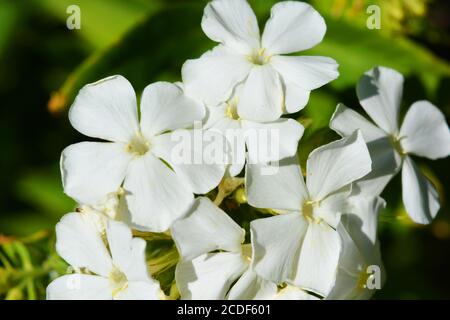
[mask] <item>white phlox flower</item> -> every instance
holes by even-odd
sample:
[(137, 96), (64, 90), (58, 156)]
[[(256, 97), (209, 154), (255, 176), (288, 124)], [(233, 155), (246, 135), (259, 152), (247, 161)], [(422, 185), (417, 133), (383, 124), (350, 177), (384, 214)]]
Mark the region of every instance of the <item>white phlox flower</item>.
[(356, 112), (340, 104), (337, 108), (330, 122), (330, 127), (342, 136), (348, 136), (356, 129), (360, 129), (368, 146), (373, 162), (373, 172), (357, 184), (363, 193), (375, 195), (380, 194), (393, 176), (401, 169), (402, 173), (402, 192), (403, 202), (408, 214), (414, 222), (422, 224), (430, 223), (436, 215), (440, 207), (438, 194), (434, 186), (421, 172), (410, 156), (422, 156), (433, 160), (450, 156), (450, 131), (442, 112), (428, 101), (418, 101), (412, 104), (404, 117), (402, 125), (399, 127), (399, 113), (402, 96), (404, 78), (401, 74), (394, 70), (384, 67), (376, 67), (365, 74), (360, 80), (357, 87), (357, 93), (360, 104), (375, 124), (372, 123)]
[(216, 206), (207, 198), (199, 197), (191, 214), (175, 222), (171, 229), (172, 235), (181, 257), (176, 269), (176, 282), (182, 299), (270, 299), (277, 294), (277, 285), (261, 278), (250, 267), (252, 254), (250, 244), (243, 244), (245, 239), (245, 231), (224, 212)]
[(290, 1), (279, 2), (272, 7), (270, 19), (266, 23), (264, 31), (260, 36), (257, 18), (246, 0), (214, 0), (205, 7), (201, 25), (204, 32), (209, 38), (220, 44), (197, 59), (186, 61), (182, 69), (182, 77), (187, 93), (202, 100), (207, 106), (215, 106), (228, 100), (237, 84), (242, 83), (243, 89), (236, 107), (236, 113), (242, 118), (259, 122), (275, 121), (284, 113), (293, 113), (302, 109), (308, 103), (310, 91), (322, 86), (338, 77), (337, 64), (332, 58), (315, 56), (289, 56), (283, 55), (310, 49), (321, 42), (326, 32), (326, 26), (323, 18), (311, 5), (302, 2)]
[(144, 300), (154, 300), (164, 297), (158, 282), (149, 276), (145, 259), (145, 248), (146, 244), (144, 239), (132, 238), (131, 230), (124, 223), (108, 220), (104, 236), (100, 233), (95, 224), (80, 213), (69, 213), (63, 217), (56, 227), (56, 250), (63, 259), (73, 267), (79, 270), (83, 270), (83, 273), (68, 274), (54, 280), (47, 288), (47, 299), (52, 300), (119, 300), (123, 299)]
[(300, 167), (295, 159), (291, 158), (282, 161), (275, 175), (260, 175), (263, 165), (247, 165), (246, 183), (248, 203), (255, 207), (276, 209), (279, 214), (272, 217), (254, 220), (251, 224), (253, 251), (253, 268), (261, 277), (279, 284), (285, 282), (326, 297), (333, 286), (341, 248), (340, 234), (336, 231), (342, 213), (346, 213), (348, 205), (347, 201), (351, 188), (351, 183), (369, 173), (371, 169), (371, 160), (365, 143), (359, 131), (355, 131), (351, 136), (315, 149), (308, 157), (305, 184)]
[(381, 256), (377, 234), (378, 216), (380, 211), (385, 208), (386, 203), (381, 197), (371, 197), (363, 195), (349, 197), (349, 213), (342, 216), (341, 222), (338, 226), (337, 230), (340, 234), (342, 245), (342, 249), (335, 284), (333, 288), (326, 298), (334, 300), (361, 300), (370, 299), (376, 290), (380, 289), (386, 280), (384, 267), (381, 260)]
[[(109, 194), (116, 192), (122, 187), (132, 226), (137, 229), (159, 232), (167, 230), (176, 219), (187, 213), (194, 200), (194, 194), (204, 194), (217, 186), (224, 173), (224, 165), (219, 163), (186, 163), (177, 161), (172, 151), (181, 143), (172, 137), (185, 131), (192, 136), (195, 130), (180, 130), (191, 127), (195, 121), (201, 121), (204, 116), (204, 107), (197, 102), (185, 96), (181, 88), (172, 83), (160, 82), (148, 85), (144, 90), (141, 99), (138, 122), (138, 111), (135, 93), (130, 83), (121, 76), (113, 76), (85, 86), (81, 89), (69, 111), (69, 118), (73, 127), (87, 136), (113, 142), (83, 142), (71, 145), (64, 150), (61, 157), (61, 172), (65, 192), (80, 203), (95, 206), (107, 202)], [(191, 147), (189, 157), (201, 152), (209, 145), (206, 143), (200, 148)]]
[(294, 156), (297, 152), (298, 143), (303, 134), (304, 130), (303, 126), (295, 120), (284, 118), (269, 122), (257, 122), (241, 118), (237, 113), (237, 106), (239, 98), (242, 93), (243, 85), (237, 85), (233, 94), (229, 100), (216, 106), (211, 107), (207, 107), (207, 117), (205, 125), (205, 129), (215, 130), (221, 133), (226, 138), (229, 149), (229, 162), (228, 172), (230, 176), (235, 176), (241, 172), (247, 159), (251, 163), (255, 163), (275, 161)]

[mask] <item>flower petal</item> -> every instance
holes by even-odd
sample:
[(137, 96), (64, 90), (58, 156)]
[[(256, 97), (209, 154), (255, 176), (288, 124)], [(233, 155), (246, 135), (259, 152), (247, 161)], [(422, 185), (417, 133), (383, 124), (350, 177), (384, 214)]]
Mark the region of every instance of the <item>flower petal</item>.
[(385, 132), (373, 124), (364, 117), (355, 111), (346, 107), (343, 103), (339, 103), (330, 121), (330, 128), (336, 132), (343, 137), (350, 136), (355, 130), (360, 129), (364, 139), (366, 143), (370, 143), (370, 142), (385, 138), (387, 136)]
[(233, 286), (229, 292), (227, 296), (227, 300), (271, 300), (276, 295), (277, 291), (277, 285), (260, 277), (252, 270), (248, 269), (239, 279)]
[(437, 191), (430, 181), (422, 174), (410, 157), (405, 157), (402, 170), (402, 193), (404, 205), (408, 214), (414, 222), (421, 224), (429, 224), (435, 217), (440, 207), (439, 198)]
[(248, 151), (248, 159), (251, 164), (265, 162), (276, 161), (296, 155), (299, 141), (302, 136), (305, 128), (298, 122), (296, 120), (283, 118), (270, 123), (261, 123), (249, 121), (243, 121), (242, 124), (246, 138), (246, 143)]
[(100, 276), (81, 274), (70, 274), (58, 278), (51, 282), (47, 288), (46, 299), (49, 300), (112, 300), (112, 289), (111, 291), (109, 280)]
[(406, 152), (425, 157), (433, 160), (446, 157), (450, 155), (450, 131), (443, 113), (436, 107), (427, 101), (418, 101), (413, 104), (408, 111), (405, 117), (400, 131), (401, 143), (402, 147)]
[(254, 49), (259, 49), (260, 36), (257, 19), (252, 9), (246, 0), (214, 0), (207, 4), (205, 8), (201, 24), (203, 30), (208, 37), (212, 40), (223, 44), (241, 53), (249, 53)]
[(116, 142), (128, 142), (139, 129), (137, 114), (137, 108), (135, 92), (129, 81), (122, 76), (118, 75), (107, 78), (85, 86), (80, 90), (74, 102), (69, 111), (69, 118), (72, 126), (80, 132), (88, 136)]
[(251, 120), (259, 122), (272, 121), (277, 119), (282, 115), (283, 99), (283, 95), (282, 86), (277, 72), (269, 65), (262, 66), (256, 66), (252, 68), (248, 77), (245, 82), (243, 90), (238, 103), (237, 110), (240, 117), (247, 120)]
[(70, 213), (63, 216), (56, 226), (56, 250), (61, 257), (72, 266), (78, 268), (86, 268), (99, 275), (107, 277), (111, 271), (112, 265), (111, 258), (98, 230), (90, 219), (78, 213)]
[(185, 184), (189, 186), (192, 191), (197, 194), (205, 194), (215, 188), (220, 183), (225, 171), (225, 149), (226, 142), (222, 134), (212, 131), (203, 131), (200, 129), (192, 130), (178, 130), (158, 136), (153, 138), (153, 154), (167, 162), (176, 174), (178, 178), (183, 180)]
[(362, 193), (369, 196), (375, 196), (381, 194), (381, 193), (392, 178), (398, 173), (401, 168), (401, 162), (402, 164), (401, 156), (394, 150), (390, 138), (386, 137), (381, 139), (375, 140), (367, 144), (368, 149), (372, 160), (372, 171), (354, 184), (353, 187)]
[(325, 224), (310, 223), (304, 238), (299, 260), (298, 272), (292, 280), (295, 285), (324, 296), (328, 294), (334, 285), (341, 248), (341, 243), (339, 235), (334, 229)]
[(315, 46), (321, 42), (326, 32), (326, 25), (322, 16), (310, 5), (302, 2), (284, 1), (276, 4), (272, 7), (270, 19), (267, 21), (262, 38), (262, 46), (267, 49), (271, 54), (286, 54), (306, 50)]
[(380, 211), (384, 209), (387, 203), (380, 197), (374, 197), (362, 195), (357, 195), (349, 197), (349, 202), (350, 208), (349, 213), (342, 217), (342, 223), (357, 245), (360, 251), (364, 256), (367, 261), (370, 261), (377, 241), (377, 233), (378, 219)]
[(302, 89), (309, 91), (319, 88), (335, 79), (339, 76), (339, 72), (337, 71), (338, 65), (336, 61), (328, 57), (314, 56), (276, 56), (272, 58), (270, 63), (274, 69), (278, 71), (284, 81), (291, 82)]
[(310, 95), (310, 91), (306, 90), (292, 82), (286, 79), (281, 79), (284, 84), (285, 96), (285, 103), (284, 107), (286, 113), (294, 113), (299, 111), (303, 109), (307, 104), (309, 100)]
[(62, 152), (60, 163), (63, 186), (66, 194), (83, 204), (89, 204), (94, 205), (104, 201), (109, 193), (116, 192), (124, 180), (127, 168), (133, 156), (125, 151), (126, 147), (120, 143), (86, 142), (83, 142), (71, 145)]
[(253, 268), (257, 274), (268, 280), (270, 280), (278, 284), (290, 279), (295, 278), (298, 267), (300, 251), (305, 234), (308, 227), (308, 223), (299, 212), (279, 215), (273, 217), (254, 220), (251, 223), (253, 254)]
[(313, 295), (312, 295), (305, 291), (301, 289), (291, 285), (287, 285), (285, 288), (281, 289), (277, 295), (275, 296), (274, 300), (320, 300), (320, 299)]
[(350, 136), (315, 149), (309, 156), (307, 162), (307, 179), (306, 183), (312, 199), (319, 200), (362, 177), (371, 172), (371, 161), (369, 152), (359, 129)]
[[(309, 198), (300, 167), (297, 162), (296, 157), (284, 159), (275, 166), (260, 164), (247, 164), (245, 182), (247, 194), (248, 202), (252, 206), (260, 208), (267, 208), (296, 211), (300, 209), (301, 204), (304, 200)], [(267, 186), (271, 186), (269, 189)]]
[(130, 210), (132, 222), (144, 230), (156, 232), (162, 232), (167, 230), (175, 220), (186, 214), (193, 203), (193, 194), (190, 186), (185, 183), (165, 164), (148, 152), (145, 156), (134, 159), (130, 165), (124, 184), (124, 188), (126, 193), (125, 198)]
[(114, 265), (120, 269), (126, 276), (129, 281), (154, 282), (149, 276), (145, 258), (145, 250), (146, 244), (145, 240), (138, 238), (133, 238), (130, 228), (126, 225), (124, 223), (111, 220), (109, 220), (107, 226), (106, 233)]
[(182, 77), (185, 88), (185, 93), (192, 97), (204, 102), (207, 106), (214, 106), (227, 100), (233, 92), (233, 88), (240, 82), (244, 80), (248, 75), (252, 66), (245, 56), (232, 53), (226, 48), (220, 45), (212, 50), (203, 54), (200, 58), (192, 60), (187, 60), (182, 67)]
[(240, 253), (221, 252), (221, 253), (206, 254), (198, 257), (191, 261), (179, 262), (176, 269), (176, 282), (181, 295), (181, 299), (198, 300), (216, 300), (225, 299), (227, 293), (232, 284), (243, 274), (248, 267), (248, 264)]
[(201, 121), (205, 115), (204, 107), (196, 101), (185, 96), (182, 90), (177, 85), (166, 82), (157, 82), (147, 86), (143, 92), (141, 100), (141, 119), (140, 123), (143, 134), (149, 139), (153, 136), (163, 132), (181, 128), (192, 127), (195, 121)]
[(403, 83), (404, 79), (402, 75), (395, 70), (384, 67), (377, 67), (370, 70), (363, 75), (359, 81), (357, 87), (357, 96), (362, 106), (367, 113), (378, 126), (386, 132), (390, 134), (396, 134), (398, 131), (399, 108), (401, 103), (403, 88)]
[(160, 300), (161, 294), (161, 289), (156, 281), (130, 281), (127, 286), (127, 288), (122, 291), (117, 295), (116, 299), (119, 300)]
[(197, 200), (192, 213), (186, 217), (175, 222), (171, 228), (172, 235), (182, 259), (187, 260), (191, 260), (203, 254), (217, 250), (221, 250), (239, 253), (241, 250), (241, 245), (245, 236), (245, 231), (224, 212), (215, 205), (207, 197), (200, 197)]

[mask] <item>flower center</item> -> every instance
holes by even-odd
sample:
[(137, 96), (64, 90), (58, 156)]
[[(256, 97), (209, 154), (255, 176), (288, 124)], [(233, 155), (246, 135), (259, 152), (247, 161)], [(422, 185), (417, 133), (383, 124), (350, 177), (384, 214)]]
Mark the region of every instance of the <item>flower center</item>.
[(303, 203), (301, 208), (301, 212), (306, 219), (310, 222), (320, 222), (314, 215), (314, 210), (318, 205), (319, 207), (319, 201), (309, 200), (308, 200)]
[(252, 54), (248, 56), (248, 60), (253, 64), (258, 65), (264, 65), (268, 63), (269, 63), (270, 59), (271, 59), (272, 55), (267, 54), (265, 48), (262, 48), (258, 50), (253, 52)]
[(227, 117), (233, 120), (240, 120), (240, 118), (237, 112), (237, 98), (234, 98), (228, 102), (227, 101), (227, 105), (225, 113)]
[(117, 296), (117, 295), (128, 287), (128, 281), (125, 275), (122, 271), (115, 267), (113, 267), (113, 269), (109, 275), (109, 280), (112, 287), (112, 291), (113, 297)]
[(395, 136), (391, 136), (390, 139), (391, 144), (396, 151), (402, 156), (406, 155), (407, 153), (403, 148), (401, 144), (401, 139), (402, 141), (403, 137)]
[(367, 287), (367, 283), (368, 281), (373, 275), (367, 272), (366, 273), (366, 268), (363, 268), (363, 270), (359, 275), (359, 276), (357, 284), (357, 288), (361, 289), (365, 289)]
[(240, 247), (242, 248), (242, 254), (245, 259), (249, 262), (251, 262), (252, 254), (252, 249), (251, 244), (244, 244)]
[(150, 145), (148, 141), (144, 138), (140, 132), (138, 132), (131, 140), (127, 146), (126, 145), (127, 152), (132, 153), (136, 155), (141, 156), (145, 154), (149, 151), (150, 147)]

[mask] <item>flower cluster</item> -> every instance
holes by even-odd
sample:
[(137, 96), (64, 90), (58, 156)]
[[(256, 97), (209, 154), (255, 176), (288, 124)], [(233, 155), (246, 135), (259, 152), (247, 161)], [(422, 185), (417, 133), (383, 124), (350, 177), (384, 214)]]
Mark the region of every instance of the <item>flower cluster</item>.
[[(413, 221), (423, 224), (430, 223), (439, 210), (439, 199), (435, 188), (414, 163), (411, 156), (420, 156), (435, 159), (450, 155), (450, 132), (443, 114), (428, 101), (420, 101), (413, 104), (399, 126), (403, 78), (397, 71), (377, 66), (362, 76), (357, 88), (357, 95), (364, 110), (373, 121), (340, 104), (331, 118), (330, 127), (343, 137), (310, 152), (304, 172), (297, 161), (298, 144), (304, 132), (303, 125), (286, 115), (299, 111), (307, 105), (310, 92), (338, 78), (337, 63), (331, 58), (290, 54), (311, 48), (321, 42), (326, 30), (325, 21), (314, 8), (303, 2), (285, 1), (273, 6), (270, 17), (261, 34), (255, 15), (246, 0), (213, 0), (205, 8), (201, 26), (206, 35), (220, 44), (197, 59), (186, 61), (182, 68), (182, 83), (159, 82), (148, 85), (141, 95), (139, 108), (132, 85), (123, 76), (114, 76), (83, 86), (70, 109), (69, 118), (72, 126), (83, 134), (103, 141), (77, 143), (66, 148), (61, 155), (61, 171), (64, 191), (79, 203), (77, 210), (64, 216), (56, 227), (58, 254), (72, 266), (73, 272), (56, 279), (47, 288), (47, 299), (168, 299), (147, 267), (145, 248), (146, 235), (161, 233), (173, 239), (179, 255), (175, 275), (176, 287), (182, 299), (367, 299), (385, 282), (377, 234), (378, 213), (386, 206), (380, 194), (393, 176), (402, 170), (403, 200), (406, 210)], [(246, 226), (241, 226), (222, 210), (221, 201), (240, 185), (245, 187), (245, 202), (263, 215)]]

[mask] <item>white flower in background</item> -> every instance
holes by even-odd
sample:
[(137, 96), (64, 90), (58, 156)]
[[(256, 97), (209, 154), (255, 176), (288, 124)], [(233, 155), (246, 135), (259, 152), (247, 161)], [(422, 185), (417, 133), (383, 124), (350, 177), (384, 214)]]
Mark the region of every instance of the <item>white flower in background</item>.
[(395, 70), (383, 67), (376, 67), (365, 74), (358, 83), (357, 94), (361, 105), (373, 121), (375, 125), (359, 114), (341, 104), (337, 108), (330, 122), (330, 127), (342, 136), (350, 135), (355, 129), (360, 129), (369, 148), (373, 162), (373, 172), (357, 184), (363, 193), (375, 195), (381, 193), (385, 186), (398, 171), (402, 168), (402, 188), (403, 202), (409, 215), (414, 222), (424, 224), (430, 223), (436, 215), (440, 207), (437, 191), (430, 181), (423, 175), (410, 156), (414, 155), (434, 159), (450, 156), (450, 132), (444, 116), (440, 110), (427, 101), (419, 101), (414, 103), (407, 112), (403, 120), (403, 124), (399, 128), (399, 113), (403, 88), (403, 76)]
[[(334, 300), (358, 300), (369, 299), (374, 294), (376, 289), (380, 289), (383, 284), (385, 279), (384, 268), (381, 260), (381, 256), (377, 234), (378, 217), (380, 210), (385, 208), (385, 201), (379, 197), (370, 197), (362, 195), (352, 196), (349, 200), (349, 213), (342, 216), (341, 222), (337, 229), (341, 237), (342, 247), (338, 270), (334, 287), (326, 298)], [(377, 288), (377, 281), (379, 281), (379, 287)]]
[(205, 129), (214, 129), (224, 135), (228, 142), (230, 159), (229, 163), (231, 164), (228, 171), (231, 176), (235, 176), (241, 172), (247, 158), (247, 152), (250, 163), (277, 161), (287, 157), (291, 157), (296, 154), (298, 143), (303, 134), (304, 130), (303, 126), (294, 119), (279, 119), (271, 122), (261, 123), (256, 122), (239, 117), (237, 113), (237, 105), (244, 86), (238, 85), (235, 89), (233, 95), (228, 101), (217, 106), (207, 107), (207, 119), (204, 125)]
[[(72, 126), (85, 135), (113, 142), (82, 142), (69, 146), (62, 152), (61, 167), (64, 191), (70, 196), (82, 204), (96, 205), (105, 202), (108, 194), (116, 192), (122, 184), (132, 223), (135, 228), (159, 232), (167, 230), (175, 220), (187, 212), (193, 203), (194, 193), (204, 194), (218, 185), (224, 173), (224, 165), (182, 164), (172, 161), (172, 151), (176, 144), (170, 135), (178, 132), (180, 128), (192, 127), (194, 121), (201, 120), (204, 116), (204, 109), (201, 105), (185, 96), (180, 88), (174, 84), (163, 82), (154, 83), (146, 87), (141, 98), (139, 122), (135, 92), (129, 82), (121, 76), (113, 76), (85, 86), (81, 89), (70, 110), (69, 116)], [(192, 150), (197, 153), (202, 150)]]
[(261, 165), (247, 165), (246, 183), (248, 203), (255, 207), (276, 209), (280, 214), (273, 217), (254, 220), (251, 224), (253, 251), (253, 269), (261, 276), (278, 284), (286, 282), (326, 297), (333, 286), (341, 248), (341, 242), (336, 228), (339, 223), (341, 214), (347, 212), (347, 200), (352, 182), (366, 175), (371, 169), (371, 161), (365, 142), (359, 132), (354, 132), (351, 136), (315, 149), (309, 156), (307, 162), (306, 185), (303, 178), (300, 167), (293, 158), (281, 161), (277, 174), (270, 176), (260, 175)]
[(269, 299), (276, 295), (277, 285), (259, 277), (250, 267), (251, 255), (251, 244), (243, 244), (245, 237), (245, 231), (224, 212), (217, 207), (207, 198), (198, 198), (191, 214), (175, 222), (171, 229), (172, 235), (181, 257), (176, 269), (176, 282), (182, 299)]
[(96, 300), (111, 299), (159, 299), (162, 295), (159, 284), (149, 276), (145, 259), (145, 241), (137, 238), (132, 238), (131, 230), (123, 223), (109, 220), (107, 224), (105, 236), (101, 234), (91, 220), (78, 213), (69, 213), (63, 217), (56, 227), (56, 249), (59, 255), (74, 268), (83, 270), (83, 273), (65, 275), (51, 282), (47, 288), (47, 299), (53, 300), (92, 299)]
[(202, 100), (207, 106), (215, 106), (229, 99), (235, 86), (239, 83), (243, 83), (242, 93), (237, 104), (237, 114), (242, 118), (259, 122), (274, 121), (284, 113), (293, 113), (302, 109), (308, 103), (310, 91), (324, 85), (338, 77), (337, 64), (332, 58), (309, 56), (282, 56), (288, 54), (309, 49), (321, 42), (326, 31), (325, 21), (314, 8), (303, 2), (286, 1), (275, 4), (271, 10), (271, 15), (261, 36), (255, 14), (246, 0), (214, 0), (206, 6), (202, 21), (202, 29), (209, 38), (220, 44), (197, 59), (187, 61), (182, 68), (182, 77), (187, 93)]

